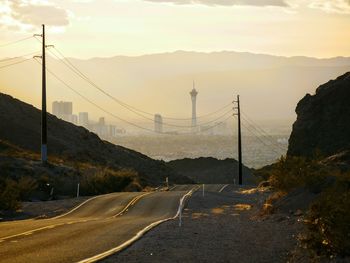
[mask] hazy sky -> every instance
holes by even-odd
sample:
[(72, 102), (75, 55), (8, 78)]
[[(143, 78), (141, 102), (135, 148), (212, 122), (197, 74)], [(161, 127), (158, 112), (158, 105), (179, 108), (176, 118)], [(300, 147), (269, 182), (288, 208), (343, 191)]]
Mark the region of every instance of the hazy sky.
[[(344, 0), (69, 0), (0, 0), (0, 45), (36, 33), (40, 33), (40, 24), (44, 23), (48, 25), (48, 40), (69, 56), (81, 58), (100, 57), (119, 55), (139, 55), (149, 53), (171, 52), (177, 50), (213, 51), (226, 50), (244, 51), (292, 56), (303, 55), (320, 57), (343, 56), (350, 56), (350, 0)], [(0, 50), (0, 57), (18, 55), (19, 46), (24, 53), (40, 49), (37, 42), (33, 39)]]

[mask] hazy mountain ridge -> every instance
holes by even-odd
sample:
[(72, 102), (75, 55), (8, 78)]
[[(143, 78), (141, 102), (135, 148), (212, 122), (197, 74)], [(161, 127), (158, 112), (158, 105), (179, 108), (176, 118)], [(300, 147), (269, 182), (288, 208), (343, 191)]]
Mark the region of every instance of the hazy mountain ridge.
[[(70, 61), (102, 88), (116, 97), (127, 103), (152, 113), (158, 113), (169, 116), (190, 117), (191, 102), (188, 93), (191, 88), (193, 79), (199, 93), (197, 103), (197, 111), (199, 115), (214, 111), (231, 101), (238, 92), (241, 96), (243, 109), (251, 117), (255, 119), (288, 119), (292, 121), (295, 117), (294, 106), (305, 93), (313, 93), (312, 88), (350, 70), (350, 57), (340, 57), (323, 59), (304, 57), (281, 57), (269, 55), (224, 51), (222, 52), (206, 53), (178, 51), (171, 53), (148, 55), (135, 57), (119, 56), (108, 58), (95, 58), (84, 60), (71, 58)], [(2, 71), (0, 82), (3, 92), (8, 93), (39, 106), (40, 102), (40, 90), (41, 80), (40, 66), (33, 61), (20, 64)], [(47, 67), (74, 88), (110, 111), (122, 117), (137, 119), (140, 117), (127, 111), (109, 99), (78, 77), (60, 62), (49, 57)], [(95, 119), (106, 114), (100, 111), (66, 88), (48, 74), (48, 98), (49, 104), (55, 100), (68, 100), (73, 101), (75, 111), (89, 111)], [(106, 116), (111, 121), (117, 121), (109, 116)], [(263, 94), (265, 98), (263, 102), (260, 98)], [(21, 78), (16, 77), (20, 74)]]

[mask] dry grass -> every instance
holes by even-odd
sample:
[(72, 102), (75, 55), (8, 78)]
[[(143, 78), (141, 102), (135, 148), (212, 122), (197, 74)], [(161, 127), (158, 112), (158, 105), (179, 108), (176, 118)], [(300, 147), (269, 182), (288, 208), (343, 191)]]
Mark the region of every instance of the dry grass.
[(234, 204), (234, 209), (237, 211), (243, 211), (250, 210), (252, 207), (252, 205), (248, 204), (236, 204), (235, 206)]

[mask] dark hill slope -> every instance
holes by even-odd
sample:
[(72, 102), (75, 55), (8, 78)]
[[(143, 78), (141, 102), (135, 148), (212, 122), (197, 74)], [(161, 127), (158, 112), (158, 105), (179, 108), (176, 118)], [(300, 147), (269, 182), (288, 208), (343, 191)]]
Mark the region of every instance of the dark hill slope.
[[(238, 183), (238, 163), (236, 160), (228, 158), (224, 160), (219, 160), (215, 158), (209, 157), (200, 157), (202, 158), (192, 159), (187, 158), (168, 162), (169, 166), (179, 173), (190, 178), (196, 182), (200, 183), (209, 184), (231, 184), (235, 182)], [(247, 167), (243, 165), (243, 184), (255, 184), (256, 182), (252, 174), (251, 170)]]
[(308, 94), (300, 101), (296, 107), (297, 119), (293, 126), (293, 130), (289, 140), (289, 146), (287, 155), (292, 156), (298, 156), (311, 157), (317, 151), (326, 156), (336, 154), (342, 151), (350, 149), (350, 74), (349, 72), (320, 86), (316, 91), (315, 95)]
[[(103, 141), (95, 134), (90, 132), (86, 129), (61, 120), (48, 113), (48, 155), (54, 156), (71, 161), (90, 163), (99, 166), (106, 166), (118, 169), (128, 168), (134, 170), (139, 174), (141, 181), (144, 185), (155, 185), (164, 181), (168, 175), (170, 182), (185, 183), (192, 181), (176, 173), (163, 162), (155, 160), (135, 151)], [(40, 152), (40, 129), (41, 111), (30, 105), (0, 92), (0, 139), (27, 150), (38, 153)]]

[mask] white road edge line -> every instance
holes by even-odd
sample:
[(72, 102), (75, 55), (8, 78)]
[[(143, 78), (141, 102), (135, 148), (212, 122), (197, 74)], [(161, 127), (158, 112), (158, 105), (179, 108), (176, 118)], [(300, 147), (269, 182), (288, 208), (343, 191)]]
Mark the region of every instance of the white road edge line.
[(77, 263), (92, 263), (107, 257), (120, 251), (126, 248), (139, 239), (146, 233), (150, 230), (158, 225), (167, 221), (175, 219), (179, 216), (180, 212), (183, 207), (184, 200), (188, 197), (191, 196), (194, 191), (195, 188), (193, 188), (183, 196), (180, 200), (178, 209), (176, 215), (173, 217), (168, 218), (157, 221), (152, 223), (141, 230), (133, 237), (120, 245), (116, 247), (104, 252), (89, 258), (80, 261)]
[[(71, 221), (67, 223), (60, 223), (46, 226), (26, 231), (21, 233), (3, 237), (0, 237), (0, 242), (20, 236), (23, 236), (28, 234), (29, 233), (33, 234), (32, 233), (47, 229), (51, 229), (57, 227), (57, 226), (68, 225), (75, 223), (81, 223), (89, 221), (93, 221), (97, 219), (86, 220), (82, 220), (80, 219), (75, 221)], [(128, 208), (134, 204), (142, 197), (153, 192), (149, 192), (142, 194), (135, 197), (122, 209), (122, 211), (111, 217), (109, 218), (112, 218), (120, 215), (125, 212)], [(87, 200), (76, 207), (72, 210), (60, 216), (52, 218), (46, 219), (49, 220), (56, 219), (64, 216), (74, 211), (89, 201), (102, 196), (110, 195), (111, 194), (107, 194), (105, 195), (101, 195), (93, 197)]]
[(69, 211), (61, 215), (51, 218), (48, 219), (57, 219), (65, 216), (73, 212), (82, 206), (91, 201), (98, 198), (103, 197), (114, 194), (116, 193), (110, 193), (108, 194), (95, 196), (95, 197), (90, 198), (82, 203), (78, 205)]
[(223, 186), (219, 191), (220, 192), (221, 192), (229, 185), (227, 184)]

